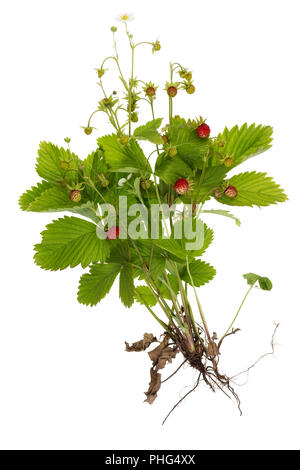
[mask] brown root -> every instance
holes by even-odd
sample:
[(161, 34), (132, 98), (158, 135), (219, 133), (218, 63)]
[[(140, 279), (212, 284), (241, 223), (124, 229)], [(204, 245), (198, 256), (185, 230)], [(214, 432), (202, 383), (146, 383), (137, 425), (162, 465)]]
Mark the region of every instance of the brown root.
[[(251, 369), (260, 361), (268, 355), (274, 355), (276, 333), (279, 325), (275, 323), (275, 327), (271, 341), (271, 351), (262, 355), (250, 366), (245, 370), (231, 377), (221, 373), (218, 368), (220, 348), (224, 339), (229, 336), (237, 333), (240, 329), (234, 329), (219, 341), (218, 345), (216, 342), (217, 338), (215, 333), (207, 342), (199, 335), (204, 332), (199, 328), (198, 336), (194, 338), (194, 348), (191, 352), (191, 342), (186, 340), (183, 335), (179, 335), (177, 331), (172, 332), (172, 339), (166, 332), (158, 346), (148, 353), (153, 365), (150, 370), (150, 381), (148, 390), (145, 393), (146, 397), (145, 401), (152, 404), (157, 397), (157, 394), (163, 383), (175, 376), (184, 364), (188, 364), (194, 369), (198, 371), (198, 376), (195, 384), (172, 408), (165, 418), (162, 424), (164, 424), (172, 413), (185, 399), (189, 395), (198, 388), (201, 380), (214, 392), (218, 389), (224, 393), (227, 397), (236, 402), (239, 411), (242, 416), (240, 400), (233, 387), (234, 379), (244, 374), (248, 374)], [(163, 381), (159, 372), (162, 369), (175, 358), (179, 351), (183, 354), (184, 360), (176, 370)], [(144, 339), (130, 346), (126, 342), (126, 351), (140, 351), (144, 350), (157, 340), (153, 335), (145, 334)]]

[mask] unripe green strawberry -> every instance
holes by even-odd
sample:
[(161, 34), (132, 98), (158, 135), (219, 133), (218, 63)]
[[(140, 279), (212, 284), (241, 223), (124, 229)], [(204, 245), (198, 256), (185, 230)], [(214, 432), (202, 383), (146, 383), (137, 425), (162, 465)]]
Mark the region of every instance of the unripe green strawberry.
[(153, 51), (159, 51), (161, 49), (161, 45), (159, 41), (158, 40), (154, 43), (153, 44)]
[(135, 123), (136, 122), (138, 122), (138, 114), (135, 112), (131, 114), (131, 121)]
[(225, 189), (225, 194), (228, 198), (233, 199), (237, 197), (238, 192), (236, 188), (234, 186), (230, 185)]
[(147, 190), (149, 189), (152, 183), (151, 180), (147, 179), (146, 180), (142, 180), (140, 184), (142, 189)]
[(93, 129), (93, 128), (88, 126), (83, 128), (86, 135), (90, 135), (92, 133)]
[(122, 135), (119, 140), (121, 144), (122, 145), (126, 145), (128, 143), (129, 139), (130, 138), (126, 135)]
[(224, 160), (223, 164), (227, 167), (230, 167), (233, 163), (233, 159), (232, 157), (228, 157)]
[(176, 156), (178, 152), (177, 153), (177, 148), (175, 147), (170, 147), (168, 150), (168, 154), (170, 157), (174, 157)]
[(161, 136), (164, 144), (167, 144), (169, 141), (168, 136), (165, 134)]
[(99, 69), (97, 69), (98, 78), (102, 78), (105, 72), (105, 70), (101, 68)]
[(184, 78), (189, 81), (192, 79), (192, 73), (190, 72), (188, 72), (186, 73)]
[(177, 95), (177, 88), (174, 86), (169, 86), (167, 90), (168, 95), (173, 98), (174, 97)]
[(61, 161), (60, 163), (60, 167), (63, 171), (67, 171), (69, 168), (69, 163), (66, 161)]
[(105, 188), (106, 187), (109, 185), (109, 181), (102, 172), (101, 174), (97, 175), (97, 179), (100, 185)]
[(221, 199), (224, 193), (224, 192), (221, 188), (217, 188), (214, 193), (214, 197), (217, 199)]
[(76, 203), (80, 202), (81, 198), (81, 192), (78, 190), (72, 190), (69, 195), (70, 200), (75, 203)]
[(189, 94), (193, 94), (195, 91), (195, 86), (191, 84), (190, 86), (189, 84), (186, 88), (186, 92)]

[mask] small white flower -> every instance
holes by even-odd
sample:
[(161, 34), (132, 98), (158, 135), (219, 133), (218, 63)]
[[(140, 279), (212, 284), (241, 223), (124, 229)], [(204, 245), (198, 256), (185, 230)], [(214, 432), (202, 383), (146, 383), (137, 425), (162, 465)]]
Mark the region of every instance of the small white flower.
[(118, 21), (124, 22), (133, 21), (134, 19), (134, 15), (131, 13), (124, 13), (120, 15), (115, 19)]

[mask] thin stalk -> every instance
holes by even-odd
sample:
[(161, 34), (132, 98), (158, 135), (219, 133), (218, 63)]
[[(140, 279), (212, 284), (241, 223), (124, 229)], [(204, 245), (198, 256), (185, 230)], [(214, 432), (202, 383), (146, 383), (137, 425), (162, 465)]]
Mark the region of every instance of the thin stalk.
[(197, 304), (201, 318), (206, 334), (208, 341), (211, 341), (211, 339), (206, 321), (204, 315), (199, 299), (197, 293), (189, 267), (188, 254), (186, 257), (187, 271), (190, 278), (193, 289), (195, 296)]
[(119, 58), (118, 54), (116, 41), (115, 37), (115, 33), (113, 33), (113, 40), (115, 52), (116, 55), (115, 60), (120, 74), (121, 80), (127, 92), (128, 90), (125, 85), (126, 83), (126, 82), (122, 73), (119, 62)]
[(165, 330), (165, 331), (169, 332), (169, 328), (167, 324), (162, 321), (155, 313), (151, 308), (151, 307), (145, 304), (144, 304), (148, 310), (151, 314)]
[(222, 337), (220, 341), (220, 343), (221, 343), (227, 334), (231, 329), (239, 314), (246, 299), (253, 288), (254, 287), (254, 283), (253, 285), (251, 285), (243, 299), (235, 316), (233, 320), (228, 328)]

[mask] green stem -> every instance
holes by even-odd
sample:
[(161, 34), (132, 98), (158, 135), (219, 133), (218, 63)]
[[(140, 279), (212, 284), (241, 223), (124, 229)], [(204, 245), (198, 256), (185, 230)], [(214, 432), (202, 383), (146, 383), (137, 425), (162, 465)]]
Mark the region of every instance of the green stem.
[(246, 299), (254, 286), (254, 285), (255, 284), (251, 285), (243, 299), (235, 316), (233, 320), (228, 328), (222, 337), (219, 343), (220, 344), (223, 340), (227, 334), (231, 329), (239, 314)]
[(88, 123), (87, 127), (90, 127), (90, 123), (93, 116), (98, 112), (100, 112), (100, 110), (98, 109), (94, 111), (91, 115), (88, 121)]
[(190, 278), (193, 289), (195, 296), (197, 304), (201, 318), (206, 334), (208, 341), (211, 341), (211, 339), (208, 328), (203, 311), (199, 300), (195, 286), (193, 280), (192, 276), (190, 272), (189, 265), (188, 255), (187, 254), (186, 259), (187, 271)]

